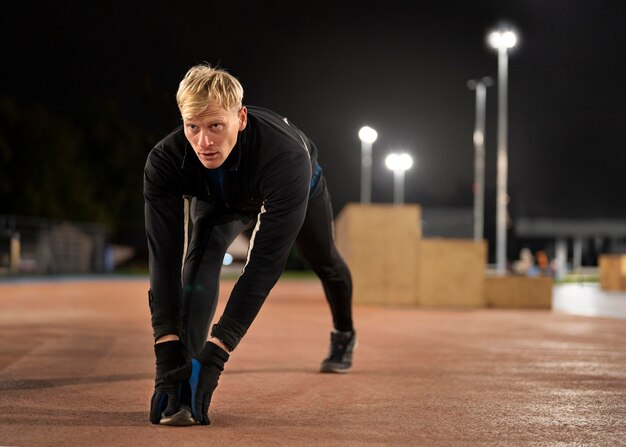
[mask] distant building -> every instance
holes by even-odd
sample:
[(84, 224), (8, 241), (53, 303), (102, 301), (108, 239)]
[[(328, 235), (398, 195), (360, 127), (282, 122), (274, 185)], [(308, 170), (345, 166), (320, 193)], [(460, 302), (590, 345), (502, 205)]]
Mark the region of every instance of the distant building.
[[(514, 228), (515, 235), (520, 239), (545, 239), (550, 243), (554, 243), (557, 262), (563, 269), (570, 258), (572, 269), (577, 270), (583, 265), (583, 257), (593, 257), (595, 266), (597, 262), (597, 255), (604, 253), (626, 253), (626, 220), (614, 219), (569, 219), (547, 218), (516, 218)], [(572, 252), (571, 258), (569, 256), (570, 247)]]

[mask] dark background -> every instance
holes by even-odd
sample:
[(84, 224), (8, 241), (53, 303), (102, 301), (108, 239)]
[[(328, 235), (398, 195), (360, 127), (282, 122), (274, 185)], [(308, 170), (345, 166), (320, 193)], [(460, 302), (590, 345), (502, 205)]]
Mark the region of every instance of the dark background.
[[(0, 93), (0, 213), (106, 222), (114, 241), (143, 240), (142, 170), (145, 157), (153, 145), (180, 122), (174, 98), (179, 81), (190, 66), (206, 61), (227, 69), (241, 80), (246, 93), (245, 103), (268, 107), (289, 117), (319, 145), (321, 161), (332, 192), (336, 213), (348, 202), (359, 200), (360, 148), (357, 131), (365, 123), (377, 129), (380, 137), (374, 146), (374, 202), (392, 202), (392, 175), (382, 163), (387, 152), (402, 149), (412, 154), (417, 162), (406, 178), (406, 201), (433, 207), (472, 207), (474, 93), (466, 88), (467, 79), (497, 75), (497, 54), (484, 43), (487, 32), (502, 23), (513, 25), (521, 38), (509, 59), (509, 209), (513, 223), (520, 217), (626, 218), (625, 178), (626, 158), (626, 2), (619, 0), (524, 0), (385, 2), (325, 1), (292, 1), (22, 2), (5, 7), (0, 23), (3, 66)], [(496, 86), (487, 92), (487, 232), (492, 232), (495, 214)]]

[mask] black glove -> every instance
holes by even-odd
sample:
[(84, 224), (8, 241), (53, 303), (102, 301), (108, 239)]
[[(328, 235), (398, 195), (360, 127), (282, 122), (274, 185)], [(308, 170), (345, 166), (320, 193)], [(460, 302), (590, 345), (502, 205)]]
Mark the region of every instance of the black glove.
[(179, 404), (181, 388), (180, 384), (165, 383), (163, 377), (169, 372), (185, 364), (185, 358), (183, 352), (183, 344), (178, 340), (155, 344), (154, 347), (156, 359), (156, 368), (155, 389), (151, 399), (150, 418), (150, 422), (154, 424), (159, 424), (162, 416), (169, 416), (177, 412)]
[(193, 417), (201, 424), (206, 425), (211, 424), (208, 415), (208, 410), (213, 392), (217, 386), (219, 377), (224, 368), (224, 364), (229, 360), (229, 354), (220, 347), (208, 341), (201, 352), (189, 362), (183, 366), (164, 375), (163, 381), (171, 385), (175, 385), (183, 382), (188, 381), (191, 391), (191, 406)]

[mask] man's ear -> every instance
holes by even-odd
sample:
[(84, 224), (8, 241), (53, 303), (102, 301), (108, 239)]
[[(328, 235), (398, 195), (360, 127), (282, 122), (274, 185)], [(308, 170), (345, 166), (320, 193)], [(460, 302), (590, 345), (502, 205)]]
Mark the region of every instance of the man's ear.
[(238, 115), (239, 121), (239, 131), (243, 131), (245, 128), (247, 124), (247, 109), (244, 105), (239, 112), (239, 117)]

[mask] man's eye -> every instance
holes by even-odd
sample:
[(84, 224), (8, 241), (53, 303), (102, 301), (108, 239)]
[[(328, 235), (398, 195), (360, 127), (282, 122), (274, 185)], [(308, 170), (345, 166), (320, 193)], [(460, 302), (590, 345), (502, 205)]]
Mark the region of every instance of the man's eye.
[(188, 124), (188, 128), (193, 131), (197, 130), (197, 126), (193, 124)]

